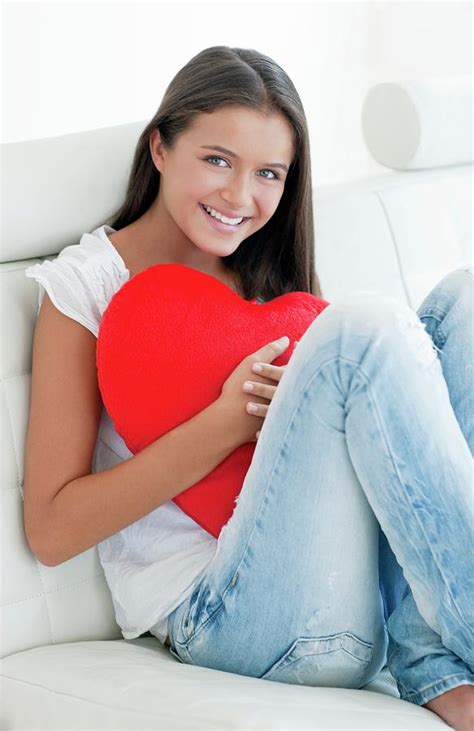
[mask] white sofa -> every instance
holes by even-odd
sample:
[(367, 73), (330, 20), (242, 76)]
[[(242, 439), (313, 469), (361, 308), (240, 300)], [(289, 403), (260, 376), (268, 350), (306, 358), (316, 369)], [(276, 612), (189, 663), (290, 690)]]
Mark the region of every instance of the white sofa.
[[(435, 713), (400, 699), (396, 685), (386, 667), (372, 683), (360, 690), (307, 687), (271, 682), (179, 663), (151, 634), (129, 641), (123, 639), (95, 547), (53, 568), (41, 564), (32, 554), (25, 539), (22, 508), (23, 458), (29, 408), (32, 344), (37, 304), (37, 284), (24, 276), (25, 268), (44, 258), (54, 258), (63, 247), (78, 242), (81, 234), (104, 222), (118, 206), (123, 195), (135, 142), (146, 121), (52, 138), (3, 145), (3, 216), (1, 244), (2, 401), (1, 524), (1, 728), (5, 731), (16, 729), (251, 729), (406, 729), (421, 730), (449, 728)], [(471, 218), (472, 165), (463, 164), (422, 171), (388, 172), (374, 178), (315, 189), (316, 260), (324, 295), (331, 302), (349, 290), (371, 290), (391, 295), (416, 308), (430, 288), (446, 273), (469, 262), (472, 243)]]

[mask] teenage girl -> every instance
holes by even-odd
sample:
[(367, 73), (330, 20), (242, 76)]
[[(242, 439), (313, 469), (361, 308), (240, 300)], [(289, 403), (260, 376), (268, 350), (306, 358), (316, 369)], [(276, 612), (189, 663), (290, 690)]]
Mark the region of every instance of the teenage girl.
[[(137, 273), (159, 263), (179, 263), (214, 276), (245, 299), (268, 300), (298, 290), (323, 297), (315, 267), (310, 155), (307, 123), (299, 95), (283, 68), (256, 50), (215, 46), (200, 52), (179, 71), (166, 90), (162, 103), (138, 141), (125, 200), (112, 220), (31, 273), (45, 288), (35, 331), (31, 403), (25, 467), (25, 528), (31, 549), (41, 561), (54, 566), (97, 544), (125, 638), (150, 629), (180, 661), (285, 683), (362, 688), (387, 664), (396, 680), (401, 698), (431, 709), (459, 731), (474, 731), (474, 693), (472, 515), (473, 392), (471, 343), (473, 272), (464, 267), (447, 274), (428, 295), (417, 312), (389, 297), (359, 292), (327, 307), (306, 330), (286, 367), (271, 363), (289, 344), (265, 343), (229, 374), (218, 400), (135, 455), (94, 473), (91, 466), (102, 408), (96, 373), (95, 350), (99, 318), (116, 290)], [(216, 541), (180, 510), (171, 499), (204, 477), (239, 446), (250, 441), (257, 445), (234, 512)]]

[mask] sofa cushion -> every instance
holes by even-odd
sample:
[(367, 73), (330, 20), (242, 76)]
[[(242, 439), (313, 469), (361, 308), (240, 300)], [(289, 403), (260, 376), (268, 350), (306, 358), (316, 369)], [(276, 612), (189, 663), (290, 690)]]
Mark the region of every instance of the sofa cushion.
[(11, 731), (28, 728), (69, 729), (187, 729), (242, 729), (337, 729), (370, 730), (409, 729), (413, 731), (440, 728), (440, 719), (428, 710), (400, 699), (393, 679), (385, 670), (362, 690), (301, 686), (248, 677), (178, 662), (154, 637), (143, 637), (135, 640), (77, 642), (39, 647), (4, 658), (1, 662), (3, 678), (5, 727)]

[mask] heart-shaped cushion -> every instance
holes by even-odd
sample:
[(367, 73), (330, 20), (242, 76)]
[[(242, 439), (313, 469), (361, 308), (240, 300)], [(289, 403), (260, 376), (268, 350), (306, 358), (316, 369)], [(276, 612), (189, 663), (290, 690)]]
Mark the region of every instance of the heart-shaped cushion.
[[(218, 279), (187, 266), (178, 264), (159, 264), (142, 271), (123, 285), (112, 298), (102, 317), (97, 340), (97, 360), (98, 382), (104, 405), (118, 432), (131, 452), (135, 454), (218, 399), (223, 383), (244, 358), (264, 345), (286, 334), (290, 339), (289, 347), (271, 362), (276, 365), (286, 365), (293, 351), (293, 340), (299, 340), (315, 318), (329, 303), (307, 292), (293, 292), (279, 296), (262, 305), (255, 299), (246, 301)], [(185, 513), (216, 538), (231, 516), (256, 446), (254, 441), (240, 446), (200, 481), (172, 499)]]

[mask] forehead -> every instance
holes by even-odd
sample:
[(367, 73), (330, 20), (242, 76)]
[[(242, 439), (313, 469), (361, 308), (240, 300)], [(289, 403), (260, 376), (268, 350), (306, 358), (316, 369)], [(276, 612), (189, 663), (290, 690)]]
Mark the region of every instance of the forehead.
[(197, 115), (192, 124), (185, 133), (188, 143), (195, 145), (220, 145), (228, 148), (240, 156), (253, 155), (266, 160), (274, 160), (290, 164), (294, 155), (293, 132), (291, 125), (283, 114), (275, 113), (268, 115), (243, 107), (231, 106), (216, 110), (211, 113), (201, 113)]

